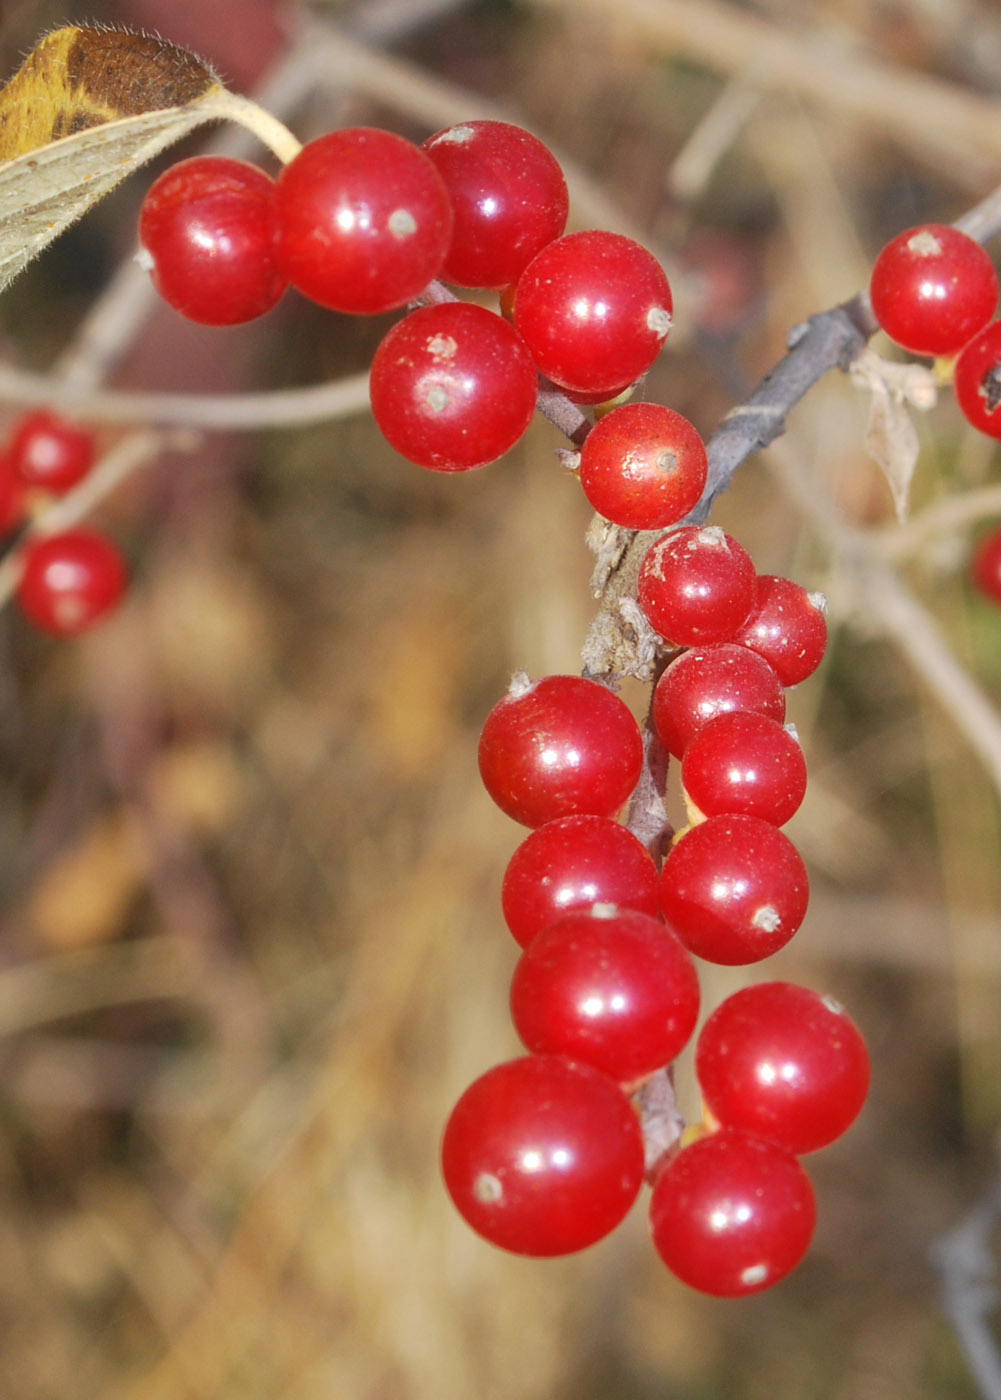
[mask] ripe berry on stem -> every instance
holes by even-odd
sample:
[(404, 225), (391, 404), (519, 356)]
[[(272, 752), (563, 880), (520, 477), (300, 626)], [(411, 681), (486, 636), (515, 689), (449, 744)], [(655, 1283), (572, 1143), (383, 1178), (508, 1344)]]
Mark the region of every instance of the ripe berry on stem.
[(655, 918), (606, 904), (563, 914), (536, 936), (520, 957), (511, 985), (511, 1018), (525, 1046), (533, 1052), (566, 1054), (624, 1083), (636, 1081), (671, 1063), (692, 1036), (699, 1009), (699, 985), (691, 960), (674, 934)]
[(670, 754), (679, 758), (698, 729), (717, 715), (735, 710), (747, 710), (766, 715), (780, 723), (785, 719), (785, 695), (779, 679), (765, 660), (746, 647), (729, 643), (720, 643), (713, 646), (691, 648), (673, 660), (664, 672), (655, 688), (652, 705), (652, 719), (658, 734)]
[(461, 123), (436, 133), (421, 145), (441, 176), (453, 205), (454, 223), (451, 241), (440, 275), (457, 286), (500, 289), (514, 282), (537, 252), (563, 232), (568, 214), (568, 192), (557, 160), (543, 143), (524, 129), (500, 121), (482, 120)]
[(997, 412), (1001, 404), (1001, 321), (994, 321), (967, 342), (956, 360), (953, 371), (953, 386), (956, 399), (962, 413), (969, 423), (987, 436), (997, 439), (1001, 438), (1001, 413)]
[(491, 710), (484, 725), (479, 743), (479, 767), (484, 786), (497, 805), (515, 820), (532, 827), (579, 812), (608, 817), (617, 813), (634, 789), (642, 767), (643, 747), (638, 725), (621, 699), (600, 684), (577, 676), (548, 676), (533, 682), (519, 672), (508, 694)]
[(124, 593), (127, 581), (125, 565), (116, 547), (102, 535), (89, 529), (74, 529), (63, 533), (33, 540), (25, 547), (22, 572), (17, 589), (17, 600), (26, 617), (42, 630), (62, 636), (72, 636), (87, 630), (111, 610)]
[(447, 1123), (442, 1144), (442, 1170), (447, 1189), (465, 1222), (493, 1244), (518, 1254), (541, 1257), (571, 1253), (591, 1245), (609, 1233), (626, 1216), (642, 1185), (644, 1166), (642, 1139), (638, 1118), (618, 1084), (598, 1071), (558, 1055), (527, 1056), (495, 1067), (472, 1084), (459, 1099)]
[(654, 631), (677, 646), (693, 646), (728, 641), (745, 624), (756, 603), (757, 579), (751, 558), (736, 541), (717, 526), (683, 526), (662, 536), (647, 552), (639, 569), (638, 590), (639, 603)]
[(718, 715), (697, 731), (686, 749), (681, 766), (682, 784), (687, 797), (704, 816), (737, 813), (756, 816), (781, 827), (797, 811), (806, 788), (806, 765), (798, 740), (776, 720), (752, 712), (735, 711)]
[(49, 411), (41, 410), (25, 415), (15, 424), (9, 446), (10, 468), (23, 485), (63, 495), (89, 473), (95, 458), (94, 436), (89, 429), (71, 422)]
[(226, 326), (249, 321), (272, 309), (288, 285), (275, 260), (272, 209), (273, 182), (261, 169), (240, 160), (214, 157), (195, 157), (172, 166), (154, 182), (143, 201), (139, 220), (140, 262), (149, 269), (156, 291), (170, 306), (191, 321), (211, 326)]
[(804, 680), (816, 670), (825, 653), (827, 642), (827, 628), (823, 610), (825, 603), (822, 595), (810, 593), (791, 580), (780, 576), (759, 575), (757, 581), (757, 601), (750, 617), (734, 636), (734, 641), (762, 656), (774, 670), (783, 686), (793, 686)]
[(381, 342), (373, 359), (370, 376), (371, 407), (376, 423), (390, 444), (409, 460), (430, 469), (450, 472), (477, 468), (500, 457), (522, 437), (535, 411), (537, 376), (524, 342), (507, 322), (487, 309), (464, 302), (450, 302), (417, 309), (398, 322)]
[(658, 911), (659, 876), (653, 859), (633, 833), (607, 817), (579, 814), (551, 821), (530, 833), (513, 854), (503, 877), (502, 908), (509, 930), (523, 948), (555, 918), (573, 909), (588, 908), (595, 904), (611, 904), (654, 916)]
[(640, 530), (665, 528), (686, 516), (699, 501), (706, 481), (707, 459), (702, 439), (689, 421), (669, 408), (653, 403), (626, 404), (609, 412), (591, 429), (581, 448), (579, 471), (580, 483), (591, 506), (608, 520), (623, 527)]
[(664, 344), (671, 325), (672, 300), (668, 280), (654, 257), (644, 247), (621, 235), (596, 230), (567, 235), (550, 243), (530, 262), (516, 284), (513, 310), (515, 326), (523, 336), (539, 370), (559, 387), (585, 393), (607, 391), (609, 399), (648, 370)]
[(998, 301), (998, 279), (988, 254), (973, 239), (949, 225), (925, 224), (901, 232), (882, 249), (874, 265), (869, 286), (873, 312), (881, 328), (902, 348), (921, 355), (954, 355), (991, 320)]
[(661, 875), (660, 897), (663, 916), (690, 952), (710, 962), (727, 965), (744, 965), (761, 960), (785, 945), (800, 927), (808, 906), (809, 886), (806, 867), (791, 840), (773, 824), (751, 815), (726, 814), (713, 816), (686, 831), (669, 850)]
[(696, 1074), (708, 1108), (718, 1122), (768, 1139), (797, 1155), (828, 1146), (853, 1123), (865, 1102), (869, 1081), (869, 1060), (865, 1045), (855, 1025), (838, 1003), (803, 987), (784, 982), (770, 982), (747, 987), (728, 997), (708, 1018), (699, 1035), (695, 1057)]
[(416, 296), (438, 275), (450, 244), (453, 216), (448, 194), (437, 170), (426, 154), (400, 136), (373, 128), (345, 128), (313, 140), (283, 168), (276, 182), (274, 205), (276, 259), (284, 275), (304, 295), (328, 309), (355, 314), (372, 314), (398, 308)]
[(814, 1195), (808, 1178), (795, 1156), (773, 1143), (724, 1127), (684, 1148), (664, 1169), (655, 1183), (649, 1208), (653, 1243), (667, 1267), (684, 1283), (716, 1297), (739, 1297), (773, 1286), (795, 1268), (807, 1250), (814, 1228), (816, 1212)]

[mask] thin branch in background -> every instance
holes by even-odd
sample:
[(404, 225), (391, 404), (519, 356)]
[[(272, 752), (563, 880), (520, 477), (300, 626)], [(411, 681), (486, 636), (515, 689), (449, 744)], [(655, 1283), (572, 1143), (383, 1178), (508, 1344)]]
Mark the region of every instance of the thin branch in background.
[(938, 1274), (943, 1308), (954, 1330), (964, 1358), (984, 1400), (1001, 1400), (1001, 1356), (996, 1338), (987, 1318), (998, 1306), (997, 1265), (991, 1249), (991, 1237), (1001, 1220), (1001, 1179), (998, 1179), (971, 1210), (953, 1228), (939, 1236), (930, 1247), (930, 1258)]

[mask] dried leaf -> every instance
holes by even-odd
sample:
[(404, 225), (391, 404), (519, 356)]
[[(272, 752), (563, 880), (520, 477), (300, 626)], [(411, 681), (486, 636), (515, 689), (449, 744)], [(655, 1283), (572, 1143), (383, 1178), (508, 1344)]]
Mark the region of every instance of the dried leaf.
[(229, 97), (211, 70), (187, 51), (149, 37), (122, 32), (70, 26), (60, 28), (39, 42), (10, 81), (0, 91), (0, 162), (0, 225), (0, 290), (53, 239), (134, 170), (200, 124), (225, 115), (220, 100)]
[(907, 404), (925, 412), (935, 405), (937, 392), (933, 373), (923, 366), (886, 361), (867, 349), (851, 367), (853, 382), (871, 393), (870, 411), (864, 438), (865, 450), (880, 467), (890, 488), (898, 521), (902, 524), (908, 515), (910, 486), (919, 453), (919, 441)]

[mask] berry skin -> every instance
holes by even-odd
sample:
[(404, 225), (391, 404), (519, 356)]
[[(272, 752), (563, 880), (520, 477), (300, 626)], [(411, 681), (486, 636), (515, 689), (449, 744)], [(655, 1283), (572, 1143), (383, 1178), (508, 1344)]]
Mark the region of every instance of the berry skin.
[(672, 300), (668, 280), (654, 257), (640, 245), (620, 235), (596, 230), (567, 235), (547, 245), (529, 264), (518, 281), (514, 298), (514, 324), (525, 340), (539, 370), (560, 388), (587, 394), (605, 390), (610, 398), (649, 369), (664, 344), (671, 325)]
[(691, 739), (700, 727), (717, 715), (735, 710), (747, 710), (766, 715), (780, 723), (785, 719), (785, 698), (781, 682), (766, 661), (744, 646), (723, 643), (713, 646), (690, 649), (673, 660), (661, 677), (654, 691), (652, 710), (653, 723), (664, 745), (673, 756), (680, 758)]
[(670, 409), (653, 403), (634, 403), (610, 411), (591, 430), (581, 447), (579, 475), (584, 493), (593, 508), (612, 523), (631, 529), (660, 529), (678, 522), (694, 508), (701, 496), (706, 481), (707, 459), (702, 439), (687, 419)]
[(967, 343), (956, 360), (953, 371), (953, 384), (955, 396), (961, 412), (970, 424), (989, 437), (1001, 440), (1001, 413), (997, 412), (1001, 402), (1001, 321), (994, 321)]
[(677, 938), (657, 918), (607, 905), (565, 913), (534, 938), (519, 960), (511, 985), (511, 1011), (516, 1030), (529, 1051), (566, 1054), (628, 1085), (671, 1063), (691, 1038), (699, 1008), (699, 985), (691, 959)]
[(139, 220), (140, 262), (149, 269), (156, 291), (175, 310), (193, 322), (211, 326), (226, 326), (246, 322), (272, 309), (288, 285), (276, 265), (273, 244), (272, 197), (275, 183), (259, 168), (242, 161), (220, 157), (197, 157), (175, 164), (154, 182), (143, 201)]
[(453, 301), (415, 310), (398, 322), (383, 339), (374, 356), (370, 376), (370, 395), (374, 419), (389, 443), (407, 459), (434, 471), (462, 471), (482, 466), (506, 453), (522, 437), (534, 413), (538, 381), (530, 356), (517, 332), (499, 316), (479, 306)]
[(287, 278), (302, 294), (328, 309), (353, 314), (375, 314), (400, 307), (420, 293), (439, 273), (452, 237), (452, 211), (447, 192), (435, 166), (421, 150), (396, 134), (372, 128), (349, 128), (329, 133), (309, 143), (281, 172), (276, 183), (274, 202), (276, 261)]
[(14, 427), (9, 446), (9, 462), (14, 475), (27, 487), (46, 490), (55, 494), (63, 494), (79, 482), (89, 473), (95, 458), (94, 437), (89, 430), (47, 411), (38, 411), (22, 417)]
[(553, 920), (569, 911), (606, 903), (654, 916), (658, 911), (659, 876), (653, 858), (630, 831), (607, 817), (578, 815), (552, 820), (531, 833), (515, 851), (507, 867), (502, 884), (502, 908), (507, 924), (517, 942), (524, 948)]
[(442, 1168), (445, 1184), (457, 1209), (469, 1225), (491, 1243), (517, 1254), (544, 1257), (576, 1252), (603, 1238), (624, 1219), (640, 1190), (644, 1169), (642, 1138), (638, 1118), (618, 1084), (597, 1071), (559, 1056), (528, 1056), (497, 1066), (478, 1079), (460, 1098), (447, 1123), (442, 1144)]
[(661, 873), (660, 900), (664, 918), (690, 952), (709, 962), (726, 965), (747, 965), (771, 955), (793, 938), (805, 915), (809, 898), (807, 869), (793, 843), (773, 824), (751, 815), (715, 815), (687, 830), (669, 851)]
[(17, 590), (17, 600), (26, 617), (42, 630), (61, 636), (73, 636), (87, 630), (107, 614), (121, 598), (127, 582), (125, 565), (116, 547), (102, 535), (87, 529), (75, 529), (33, 541), (25, 547), (22, 574)]
[(817, 669), (826, 650), (827, 632), (822, 595), (809, 593), (793, 581), (780, 576), (758, 575), (756, 607), (747, 622), (735, 635), (734, 640), (764, 658), (774, 670), (783, 686), (788, 687), (801, 683)]
[(529, 132), (506, 122), (483, 120), (462, 123), (440, 131), (423, 143), (422, 149), (439, 171), (450, 198), (454, 214), (452, 240), (440, 275), (445, 281), (464, 287), (500, 289), (516, 281), (531, 259), (547, 244), (563, 233), (568, 213), (568, 194), (562, 171), (548, 148)]
[(719, 1123), (766, 1138), (798, 1156), (825, 1147), (846, 1131), (863, 1107), (869, 1084), (869, 1059), (862, 1036), (838, 1003), (800, 986), (784, 982), (770, 982), (747, 987), (727, 998), (707, 1020), (697, 1041), (695, 1071), (708, 1109)]
[(756, 574), (749, 556), (738, 543), (717, 526), (684, 526), (663, 536), (647, 551), (640, 568), (637, 591), (640, 605), (653, 629), (676, 646), (697, 646), (729, 641), (747, 620), (756, 603)]
[(972, 564), (972, 574), (975, 585), (984, 596), (996, 605), (1001, 605), (1001, 529), (996, 528), (980, 540), (975, 551)]
[(869, 288), (873, 311), (879, 325), (899, 346), (915, 354), (936, 356), (955, 354), (992, 319), (998, 299), (998, 280), (988, 254), (972, 239), (948, 225), (926, 224), (902, 232), (884, 247), (874, 265)]
[(779, 827), (789, 820), (801, 803), (806, 788), (806, 765), (799, 743), (780, 723), (766, 716), (735, 710), (710, 720), (696, 733), (686, 749), (681, 766), (681, 780), (687, 799), (705, 816), (740, 813), (761, 818)]
[(0, 451), (0, 538), (10, 533), (19, 525), (24, 515), (24, 482), (14, 471), (9, 452)]
[(575, 676), (550, 676), (531, 683), (520, 672), (507, 695), (489, 712), (479, 743), (479, 767), (484, 786), (497, 805), (515, 820), (532, 827), (578, 812), (610, 817), (617, 813), (636, 786), (642, 764), (642, 741), (637, 723), (621, 699), (598, 683)]
[(792, 1271), (804, 1256), (813, 1233), (816, 1211), (813, 1191), (806, 1173), (794, 1156), (773, 1143), (724, 1128), (685, 1147), (665, 1168), (655, 1183), (649, 1208), (653, 1243), (667, 1267), (687, 1285), (717, 1297), (742, 1297), (772, 1286)]

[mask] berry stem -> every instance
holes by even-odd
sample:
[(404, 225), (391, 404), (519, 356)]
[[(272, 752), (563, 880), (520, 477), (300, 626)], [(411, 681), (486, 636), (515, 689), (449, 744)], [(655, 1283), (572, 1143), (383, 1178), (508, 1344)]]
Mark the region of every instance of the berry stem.
[(206, 99), (206, 109), (215, 113), (221, 118), (234, 121), (249, 130), (285, 165), (302, 150), (302, 144), (284, 124), (267, 110), (250, 99), (223, 89), (210, 99)]

